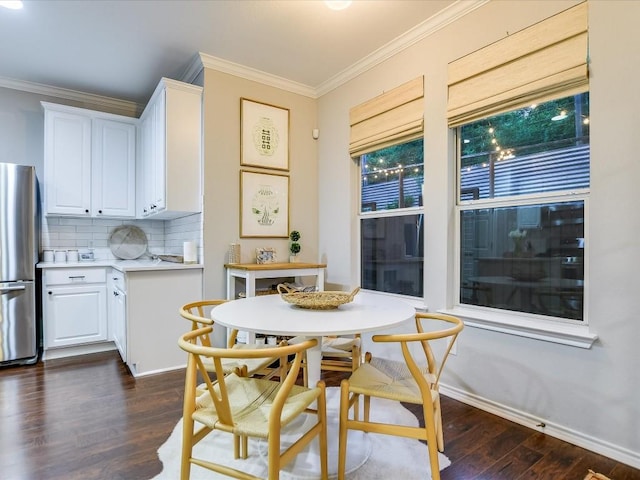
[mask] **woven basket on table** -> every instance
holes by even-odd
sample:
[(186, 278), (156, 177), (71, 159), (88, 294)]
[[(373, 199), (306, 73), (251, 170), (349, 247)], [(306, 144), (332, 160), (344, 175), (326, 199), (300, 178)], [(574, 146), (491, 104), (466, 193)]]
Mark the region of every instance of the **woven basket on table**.
[(277, 288), (283, 300), (301, 308), (323, 310), (336, 309), (341, 305), (352, 301), (360, 289), (359, 287), (355, 288), (352, 292), (333, 291), (313, 292), (304, 292), (296, 291), (280, 283)]

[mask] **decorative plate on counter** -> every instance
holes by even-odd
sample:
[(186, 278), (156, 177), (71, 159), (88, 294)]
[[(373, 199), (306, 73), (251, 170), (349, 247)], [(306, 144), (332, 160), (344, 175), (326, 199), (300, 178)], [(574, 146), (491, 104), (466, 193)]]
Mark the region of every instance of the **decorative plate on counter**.
[(143, 230), (138, 227), (131, 225), (123, 225), (114, 229), (111, 234), (109, 240), (109, 246), (114, 256), (120, 259), (129, 260), (137, 259), (147, 252), (147, 237)]

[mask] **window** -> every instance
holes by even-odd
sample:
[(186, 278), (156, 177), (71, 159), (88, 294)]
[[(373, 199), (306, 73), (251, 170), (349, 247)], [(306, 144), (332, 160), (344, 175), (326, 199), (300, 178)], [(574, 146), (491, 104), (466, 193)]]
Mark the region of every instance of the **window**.
[(423, 236), (422, 189), (424, 169), (423, 156), (423, 138), (367, 153), (360, 156), (361, 200), (360, 224), (361, 238), (361, 288), (377, 291), (419, 297), (423, 297)]
[(382, 292), (423, 297), (423, 217), (422, 213), (423, 157), (424, 77), (418, 77), (350, 109), (350, 140), (349, 151), (352, 158), (359, 161), (361, 202), (359, 212), (361, 249), (360, 266), (361, 272), (360, 284), (362, 288)]
[(587, 92), (507, 112), (465, 124), (457, 128), (459, 167), (459, 192), (457, 204), (460, 240), (458, 303), (552, 317), (575, 322), (583, 322), (585, 222), (585, 204), (588, 200), (589, 178), (589, 96)]
[(452, 310), (466, 317), (466, 323), (482, 328), (590, 349), (598, 335), (589, 330), (585, 294), (584, 261), (588, 247), (587, 230), (590, 165), (589, 134), (589, 99), (588, 2), (581, 2), (548, 18), (452, 61), (448, 66), (447, 123), (457, 133), (458, 189), (455, 217), (458, 234)]

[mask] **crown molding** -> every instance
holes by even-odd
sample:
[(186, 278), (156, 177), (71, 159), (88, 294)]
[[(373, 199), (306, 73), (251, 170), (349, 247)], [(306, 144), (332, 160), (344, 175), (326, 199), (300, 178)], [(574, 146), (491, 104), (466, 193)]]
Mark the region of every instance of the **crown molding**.
[(459, 0), (398, 37), (320, 85), (313, 87), (296, 82), (201, 52), (196, 55), (181, 77), (182, 81), (192, 83), (204, 68), (209, 68), (312, 98), (318, 98), (358, 76), (451, 23), (489, 2), (491, 0)]
[(88, 93), (26, 81), (0, 77), (0, 87), (32, 93), (57, 98), (80, 102), (94, 106), (100, 107), (112, 113), (133, 117), (138, 117), (144, 106), (139, 105), (134, 102)]
[(198, 53), (194, 55), (191, 61), (187, 67), (184, 72), (179, 78), (183, 82), (191, 84), (194, 82), (203, 69), (203, 62), (201, 58), (202, 53)]
[[(232, 62), (200, 52), (199, 57), (201, 63), (204, 68), (209, 68), (274, 87), (312, 98), (316, 98), (316, 92), (314, 88), (291, 80)], [(187, 71), (195, 78), (199, 72), (193, 65)]]
[(331, 91), (397, 54), (478, 8), (489, 2), (491, 0), (459, 0), (423, 22), (414, 27), (338, 74), (316, 87), (316, 96), (319, 97)]

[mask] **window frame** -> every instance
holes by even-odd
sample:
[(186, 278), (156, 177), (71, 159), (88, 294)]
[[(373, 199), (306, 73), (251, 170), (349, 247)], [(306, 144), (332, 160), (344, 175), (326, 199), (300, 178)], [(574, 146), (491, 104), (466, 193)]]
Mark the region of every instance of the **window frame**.
[[(421, 185), (423, 200), (423, 206), (418, 206), (370, 211), (362, 211), (362, 158), (363, 154), (352, 157), (357, 169), (357, 244), (358, 246), (357, 251), (358, 257), (357, 266), (358, 278), (361, 285), (362, 283), (362, 221), (368, 218), (375, 218), (394, 217), (416, 215), (423, 215), (423, 228), (425, 228), (424, 219), (425, 219), (424, 194), (424, 135), (404, 140), (393, 145), (400, 145), (414, 141), (421, 138), (423, 142), (423, 160), (422, 164), (423, 172), (423, 180)], [(362, 290), (368, 292), (379, 295), (385, 295), (403, 299), (418, 310), (424, 311), (427, 310), (425, 303), (424, 278), (425, 258), (423, 255), (423, 289), (422, 296), (418, 297), (363, 288)], [(385, 145), (384, 149), (391, 145)]]
[[(451, 307), (440, 311), (464, 317), (468, 326), (535, 339), (582, 348), (590, 348), (599, 336), (589, 330), (589, 267), (589, 196), (590, 188), (548, 193), (542, 193), (473, 200), (461, 200), (461, 153), (460, 136), (461, 126), (452, 127), (455, 157), (455, 183), (454, 220), (453, 281), (448, 303)], [(585, 240), (584, 261), (583, 320), (579, 321), (558, 317), (553, 317), (490, 307), (464, 304), (460, 303), (461, 273), (461, 212), (483, 208), (515, 207), (568, 201), (583, 201), (585, 221), (584, 226), (584, 236)]]

